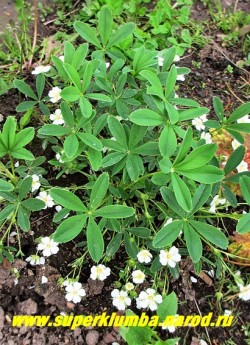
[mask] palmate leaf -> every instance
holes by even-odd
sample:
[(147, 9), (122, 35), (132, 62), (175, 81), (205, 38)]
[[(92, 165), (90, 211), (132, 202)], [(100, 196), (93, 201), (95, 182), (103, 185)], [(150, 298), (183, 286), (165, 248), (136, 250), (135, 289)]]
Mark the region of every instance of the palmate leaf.
[(130, 114), (130, 121), (138, 125), (143, 126), (156, 126), (165, 124), (166, 120), (162, 116), (155, 112), (149, 109), (138, 109), (140, 110), (136, 110)]
[(245, 200), (248, 204), (249, 206), (250, 204), (250, 177), (246, 176), (241, 176), (239, 180), (240, 186), (243, 196)]
[(188, 187), (184, 181), (176, 174), (172, 173), (171, 176), (172, 183), (175, 196), (178, 203), (183, 209), (183, 210), (187, 212), (191, 211), (192, 207), (192, 200), (189, 188)]
[(6, 192), (7, 191), (12, 191), (14, 188), (14, 186), (10, 183), (2, 179), (0, 179), (0, 191)]
[(192, 227), (187, 223), (185, 223), (183, 228), (184, 232), (184, 239), (185, 239), (188, 251), (191, 258), (194, 263), (197, 263), (200, 259), (202, 255), (202, 243), (200, 237)]
[(152, 245), (156, 248), (163, 248), (168, 246), (169, 245), (170, 245), (176, 240), (180, 233), (183, 227), (183, 222), (181, 221), (173, 221), (173, 222), (167, 225), (162, 227), (156, 235), (153, 240)]
[(98, 207), (101, 203), (105, 196), (108, 190), (109, 184), (109, 177), (108, 173), (103, 173), (103, 174), (99, 176), (94, 185), (92, 189), (90, 197), (90, 201), (89, 206), (91, 210)]
[(101, 48), (101, 45), (98, 39), (97, 39), (95, 31), (88, 25), (79, 21), (77, 21), (74, 23), (74, 27), (77, 33), (84, 39), (95, 46), (99, 48)]
[(110, 206), (105, 206), (93, 212), (93, 216), (98, 217), (109, 218), (107, 219), (116, 218), (125, 218), (133, 216), (135, 212), (134, 208), (123, 205), (108, 205)]

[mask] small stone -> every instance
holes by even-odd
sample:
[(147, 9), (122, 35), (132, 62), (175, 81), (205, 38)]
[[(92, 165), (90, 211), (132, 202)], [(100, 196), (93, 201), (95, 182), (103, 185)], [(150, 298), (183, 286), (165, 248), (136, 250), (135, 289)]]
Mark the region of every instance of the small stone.
[(37, 312), (37, 303), (35, 302), (30, 298), (22, 302), (17, 303), (17, 314), (24, 315), (29, 315), (36, 314)]
[(4, 326), (4, 312), (2, 308), (0, 306), (0, 331)]
[(109, 344), (115, 342), (117, 339), (115, 336), (110, 333), (105, 333), (103, 337), (103, 341), (107, 344)]
[(89, 345), (94, 345), (98, 344), (99, 337), (99, 333), (98, 332), (93, 330), (93, 331), (88, 332), (88, 334), (86, 336), (86, 344)]

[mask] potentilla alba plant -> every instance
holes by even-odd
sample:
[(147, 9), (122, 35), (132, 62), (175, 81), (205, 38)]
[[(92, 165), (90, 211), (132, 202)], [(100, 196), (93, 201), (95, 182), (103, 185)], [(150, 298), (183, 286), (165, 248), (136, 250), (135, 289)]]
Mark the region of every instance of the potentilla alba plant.
[(132, 278), (134, 283), (136, 284), (140, 284), (144, 282), (145, 278), (145, 274), (140, 270), (136, 270), (132, 272)]
[(82, 284), (78, 282), (73, 282), (71, 283), (70, 283), (65, 287), (66, 295), (65, 297), (67, 301), (71, 302), (71, 301), (76, 304), (76, 303), (80, 303), (82, 299), (86, 294), (85, 289), (83, 289)]
[(179, 249), (174, 246), (167, 250), (162, 250), (160, 251), (159, 260), (162, 265), (165, 266), (167, 265), (173, 268), (175, 267), (177, 263), (181, 261), (181, 256), (179, 253)]
[(54, 202), (52, 198), (46, 191), (43, 191), (39, 193), (39, 195), (35, 198), (42, 200), (44, 203), (45, 204), (44, 209), (50, 208), (54, 206)]
[(54, 240), (49, 237), (45, 237), (41, 239), (39, 244), (37, 245), (37, 249), (38, 251), (42, 251), (43, 255), (43, 256), (47, 257), (57, 253), (59, 250), (58, 243), (54, 241)]
[(140, 263), (146, 263), (146, 264), (150, 263), (153, 257), (153, 256), (150, 252), (149, 250), (144, 249), (142, 250), (137, 254), (137, 258)]
[(105, 266), (101, 264), (99, 264), (99, 265), (91, 267), (91, 273), (90, 278), (93, 280), (100, 280), (102, 281), (106, 279), (111, 273), (111, 272), (110, 268)]
[(156, 292), (157, 291), (151, 288), (149, 288), (145, 291), (142, 291), (136, 299), (136, 305), (138, 309), (147, 309), (147, 308), (153, 311), (157, 310), (158, 306), (158, 305), (162, 303), (162, 296)]
[(118, 289), (114, 289), (111, 293), (111, 297), (113, 298), (113, 305), (119, 310), (124, 310), (129, 306), (131, 305), (131, 300), (129, 297), (127, 292), (122, 290), (120, 292)]

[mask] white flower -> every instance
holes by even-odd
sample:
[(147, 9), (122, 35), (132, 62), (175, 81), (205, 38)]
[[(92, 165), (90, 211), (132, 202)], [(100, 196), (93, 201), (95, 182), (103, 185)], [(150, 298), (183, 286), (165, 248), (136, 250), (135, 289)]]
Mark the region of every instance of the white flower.
[(175, 62), (179, 62), (180, 60), (180, 56), (176, 55), (175, 56), (173, 61)]
[(31, 72), (33, 75), (37, 75), (41, 73), (46, 73), (50, 70), (51, 66), (47, 65), (49, 66), (41, 66), (43, 65), (35, 67), (35, 70)]
[[(167, 330), (171, 333), (174, 333), (176, 329), (176, 327), (171, 325), (169, 326), (168, 326), (163, 323), (162, 328), (163, 330)], [(177, 317), (178, 318), (179, 315), (177, 315), (179, 314), (175, 315), (174, 319), (175, 321)]]
[(62, 109), (56, 109), (55, 112), (56, 113), (50, 114), (50, 120), (53, 121), (53, 124), (58, 125), (63, 125), (65, 122), (62, 115), (61, 110)]
[(82, 286), (82, 284), (78, 282), (73, 282), (75, 283), (68, 284), (66, 287), (66, 291), (67, 293), (65, 297), (67, 301), (73, 301), (75, 304), (80, 302), (82, 298), (83, 297), (87, 294), (86, 293)]
[(32, 180), (31, 191), (33, 192), (39, 189), (41, 185), (41, 183), (39, 181), (39, 176), (34, 174), (32, 176)]
[(179, 249), (174, 246), (173, 246), (168, 250), (161, 250), (160, 252), (159, 259), (160, 263), (164, 266), (168, 265), (173, 268), (174, 267), (175, 267), (177, 262), (181, 261), (181, 256), (179, 253)]
[(237, 166), (236, 170), (237, 168), (238, 173), (248, 171), (248, 163), (244, 161), (243, 161)]
[(190, 279), (192, 283), (197, 283), (198, 280), (194, 277), (192, 276), (191, 275)]
[(30, 263), (32, 266), (39, 265), (44, 265), (45, 263), (45, 258), (43, 257), (41, 257), (37, 255), (33, 255), (29, 256), (27, 259), (26, 257), (26, 261)]
[(106, 68), (107, 70), (110, 66), (110, 62), (106, 62)]
[(20, 164), (18, 160), (14, 165), (16, 168), (19, 167)]
[(37, 249), (38, 250), (43, 251), (43, 255), (47, 257), (48, 256), (53, 255), (51, 254), (55, 254), (59, 251), (58, 244), (58, 243), (54, 241), (54, 240), (49, 237), (45, 237), (43, 238), (42, 238), (40, 243), (38, 244)]
[(238, 285), (240, 291), (238, 295), (239, 298), (245, 301), (246, 301), (250, 300), (250, 284), (246, 285), (248, 286), (240, 285)]
[(60, 163), (64, 163), (64, 162), (61, 157), (61, 154), (60, 153), (56, 153), (55, 157)]
[(128, 296), (127, 292), (122, 290), (120, 292), (118, 289), (114, 289), (111, 294), (111, 295), (113, 299), (113, 305), (119, 310), (125, 310), (126, 308), (126, 306), (130, 306), (131, 304), (131, 300)]
[(58, 57), (63, 63), (64, 61), (64, 55), (62, 55)]
[(42, 284), (46, 284), (48, 282), (48, 278), (47, 277), (43, 275), (41, 279), (41, 282)]
[(42, 209), (46, 209), (54, 206), (54, 202), (51, 196), (45, 191), (41, 192), (40, 192), (38, 196), (36, 198), (41, 200), (45, 203), (45, 207)]
[(185, 81), (185, 75), (183, 74), (179, 75), (178, 74), (176, 80), (179, 81)]
[(150, 252), (151, 251), (146, 250), (142, 250), (137, 254), (137, 258), (140, 263), (150, 263), (152, 259), (153, 256), (152, 255)]
[(235, 139), (233, 139), (231, 143), (233, 150), (236, 150), (240, 145), (241, 147), (241, 143)]
[(105, 266), (101, 264), (97, 265), (99, 266), (93, 266), (91, 269), (91, 273), (90, 278), (93, 280), (100, 280), (102, 281), (106, 279), (110, 274), (111, 273), (110, 268)]
[(199, 131), (204, 130), (205, 128), (204, 122), (208, 121), (207, 120), (207, 119), (206, 115), (202, 115), (202, 116), (196, 118), (192, 120), (192, 125), (196, 127), (195, 128)]
[(134, 284), (133, 284), (129, 282), (127, 284), (126, 282), (125, 289), (128, 291), (130, 291), (134, 289)]
[(219, 197), (219, 195), (215, 195), (215, 196), (210, 204), (210, 207), (209, 212), (211, 213), (215, 213), (216, 211), (216, 206), (220, 204), (223, 205), (226, 203), (226, 199), (222, 198)]
[(158, 66), (161, 66), (159, 67), (163, 66), (164, 62), (164, 58), (158, 55), (157, 57), (158, 61)]
[(225, 309), (224, 314), (225, 315), (230, 316), (232, 313), (232, 311)]
[(208, 132), (201, 132), (201, 139), (203, 139), (207, 142), (205, 143), (208, 144), (212, 143), (212, 138), (210, 133)]
[(170, 218), (164, 223), (163, 227), (164, 225), (164, 227), (173, 222), (173, 218)]
[(215, 276), (215, 271), (212, 269), (208, 271), (204, 271), (212, 278), (216, 277)]
[(249, 115), (246, 115), (241, 118), (237, 120), (237, 123), (250, 123), (250, 119)]
[[(56, 211), (59, 212), (62, 210), (62, 206), (58, 205), (56, 206), (55, 207)], [(68, 213), (62, 218), (64, 219), (68, 217), (69, 213)]]
[(207, 342), (201, 339), (200, 341), (200, 345), (208, 345)]
[(142, 291), (136, 299), (136, 304), (138, 309), (144, 308), (142, 309), (148, 308), (152, 311), (153, 311), (157, 310), (158, 306), (158, 304), (162, 303), (162, 296), (158, 294), (157, 293), (154, 289), (149, 288), (145, 291)]
[(49, 96), (51, 102), (54, 103), (58, 102), (61, 98), (61, 89), (58, 87), (53, 87), (49, 92), (48, 96)]
[(144, 282), (145, 276), (145, 274), (140, 270), (136, 270), (132, 272), (133, 281), (135, 284), (139, 284)]

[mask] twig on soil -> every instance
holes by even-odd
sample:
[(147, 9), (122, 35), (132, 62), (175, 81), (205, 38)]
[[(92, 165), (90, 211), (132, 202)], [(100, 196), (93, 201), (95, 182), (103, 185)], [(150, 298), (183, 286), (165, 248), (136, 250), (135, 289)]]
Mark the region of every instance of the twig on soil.
[(226, 81), (226, 85), (231, 94), (238, 100), (242, 103), (246, 103), (238, 97), (233, 91), (228, 83)]
[(236, 0), (234, 6), (233, 13), (235, 13), (237, 9), (238, 3), (239, 0)]
[[(200, 316), (201, 318), (202, 316), (202, 314), (199, 307), (197, 302), (195, 298), (194, 297), (194, 301), (196, 305), (196, 307)], [(210, 345), (212, 345), (212, 344), (208, 331), (206, 326), (204, 326), (207, 336), (207, 337), (209, 341)]]
[[(45, 26), (54, 22), (59, 18), (57, 16), (56, 18), (49, 20), (43, 23), (44, 26), (45, 24)], [(72, 14), (78, 11), (78, 9), (76, 9), (72, 10), (72, 11), (65, 14), (63, 15), (66, 17), (67, 17)], [(81, 0), (79, 0), (74, 4), (73, 8), (77, 6), (80, 1)]]

